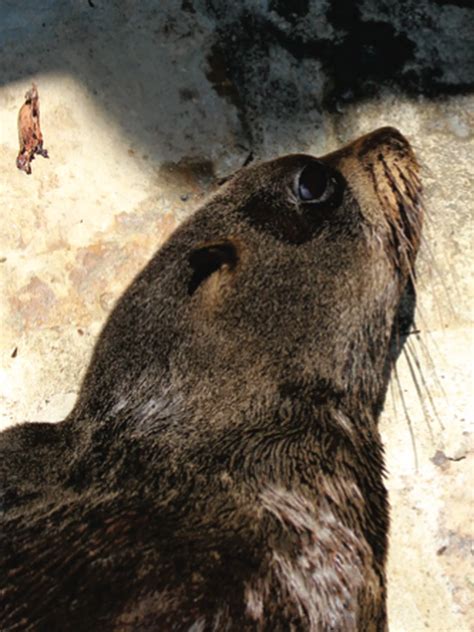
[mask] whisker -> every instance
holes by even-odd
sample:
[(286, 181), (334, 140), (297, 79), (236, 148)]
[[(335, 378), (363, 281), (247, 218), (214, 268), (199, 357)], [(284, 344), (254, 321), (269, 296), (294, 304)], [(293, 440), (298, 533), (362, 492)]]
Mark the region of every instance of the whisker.
[[(423, 327), (425, 331), (429, 331), (428, 320), (425, 315), (423, 306), (421, 302), (417, 302), (417, 313), (419, 314)], [(442, 306), (438, 300), (434, 300), (434, 306), (436, 310), (436, 318), (439, 323), (443, 323), (446, 317), (444, 316), (441, 308)], [(445, 286), (446, 294), (449, 299), (448, 307), (449, 307), (448, 313), (452, 318), (456, 317), (456, 313), (454, 308), (451, 303), (447, 288)], [(426, 290), (428, 286), (427, 285), (427, 281), (422, 275), (421, 279), (421, 283), (417, 280), (417, 286), (421, 285), (422, 288)]]
[[(429, 367), (432, 372), (437, 387), (439, 388), (442, 395), (445, 399), (447, 397), (446, 392), (443, 385), (439, 379), (436, 369), (436, 365), (430, 353), (429, 349), (424, 340), (423, 336), (417, 335), (417, 341), (419, 342), (422, 352), (427, 363)], [(442, 357), (442, 354), (435, 340), (431, 336), (431, 344)]]
[(434, 180), (436, 177), (436, 175), (433, 170), (429, 163), (427, 162), (422, 158), (420, 158), (421, 150), (420, 150), (415, 147), (416, 152), (418, 157), (417, 159), (419, 164), (420, 169), (423, 175), (424, 180), (426, 176)]
[[(406, 343), (403, 349), (403, 354), (410, 372), (416, 390), (423, 415), (431, 440), (434, 441), (434, 437), (432, 428), (429, 421), (430, 416), (428, 411), (426, 407), (422, 391), (415, 372), (410, 356), (410, 352), (409, 348)], [(426, 391), (426, 385), (423, 379), (422, 382)]]
[[(407, 353), (410, 354), (413, 361), (419, 373), (420, 379), (431, 406), (434, 416), (440, 425), (441, 429), (444, 429), (444, 426), (439, 416), (438, 411), (435, 404), (430, 391), (427, 384), (423, 373), (421, 364), (416, 354), (412, 344), (411, 345), (411, 340), (407, 340), (406, 345)], [(417, 341), (420, 340), (417, 334)]]
[[(431, 253), (431, 259), (430, 263), (437, 278), (442, 286), (444, 295), (447, 302), (447, 307), (449, 308), (450, 316), (456, 319), (457, 315), (456, 310), (453, 304), (451, 299), (450, 292), (445, 282), (444, 277), (436, 263), (435, 259)], [(442, 319), (440, 315), (440, 320), (442, 323)]]
[(397, 369), (395, 364), (393, 368), (396, 384), (397, 384), (400, 400), (404, 411), (408, 426), (412, 445), (414, 456), (415, 469), (418, 473), (418, 456), (413, 426), (406, 404)]
[(392, 378), (389, 383), (390, 391), (390, 395), (394, 412), (395, 418), (398, 418), (398, 410), (396, 400), (396, 394), (395, 390), (394, 381)]

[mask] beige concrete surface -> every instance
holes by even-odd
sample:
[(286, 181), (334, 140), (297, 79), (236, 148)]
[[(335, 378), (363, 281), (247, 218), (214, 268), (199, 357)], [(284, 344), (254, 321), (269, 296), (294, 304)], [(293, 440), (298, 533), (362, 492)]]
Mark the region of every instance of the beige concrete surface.
[[(191, 22), (168, 25), (166, 11), (161, 18), (161, 37), (150, 60), (147, 45), (158, 36), (151, 30), (135, 28), (133, 12), (124, 10), (97, 39), (91, 37), (84, 8), (73, 19), (58, 21), (51, 1), (45, 28), (49, 36), (37, 41), (34, 61), (22, 59), (20, 78), (12, 72), (0, 86), (0, 177), (2, 201), (0, 219), (0, 387), (1, 427), (25, 420), (61, 420), (71, 409), (95, 339), (116, 299), (169, 233), (196, 207), (212, 183), (214, 173), (225, 174), (243, 162), (247, 150), (239, 143), (241, 124), (235, 104), (219, 96), (206, 77), (206, 64), (199, 47), (212, 28), (203, 18), (192, 24), (195, 49), (182, 43)], [(473, 530), (472, 360), (472, 201), (474, 138), (474, 97), (457, 96), (438, 102), (381, 92), (377, 98), (346, 107), (338, 116), (321, 114), (319, 123), (293, 139), (275, 138), (261, 154), (270, 155), (297, 150), (323, 153), (358, 135), (387, 124), (396, 126), (413, 142), (423, 166), (428, 216), (418, 270), (419, 286), (417, 329), (399, 362), (382, 422), (392, 513), (389, 570), (389, 613), (392, 632), (466, 632), (474, 629), (473, 601), (474, 577), (471, 554)], [(33, 79), (39, 85), (42, 127), (50, 159), (36, 158), (31, 177), (16, 170), (18, 110)], [(4, 24), (5, 35), (13, 41), (20, 26), (12, 21)], [(2, 59), (3, 68), (20, 63), (13, 48)], [(126, 46), (116, 45), (117, 31), (125, 36)]]

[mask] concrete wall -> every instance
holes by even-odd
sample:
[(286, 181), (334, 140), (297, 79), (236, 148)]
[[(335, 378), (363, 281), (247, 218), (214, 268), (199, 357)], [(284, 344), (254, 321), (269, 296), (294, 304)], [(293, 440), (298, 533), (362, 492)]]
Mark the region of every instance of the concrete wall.
[[(96, 336), (118, 296), (176, 225), (198, 205), (215, 178), (239, 167), (251, 150), (258, 159), (293, 151), (325, 152), (358, 135), (385, 124), (394, 125), (410, 138), (424, 167), (428, 219), (418, 268), (419, 292), (417, 327), (399, 364), (383, 420), (392, 515), (389, 598), (391, 631), (458, 631), (474, 630), (471, 602), (474, 583), (470, 553), (473, 513), (472, 441), (469, 432), (472, 398), (472, 282), (470, 274), (474, 117), (472, 39), (473, 17), (467, 2), (361, 3), (284, 1), (225, 3), (200, 0), (129, 2), (45, 0), (41, 3), (4, 0), (0, 6), (0, 169), (2, 201), (0, 220), (1, 325), (0, 330), (0, 383), (1, 427), (24, 420), (60, 420), (71, 409)], [(50, 159), (36, 158), (31, 177), (15, 169), (17, 111), (33, 79), (40, 87), (42, 126)]]

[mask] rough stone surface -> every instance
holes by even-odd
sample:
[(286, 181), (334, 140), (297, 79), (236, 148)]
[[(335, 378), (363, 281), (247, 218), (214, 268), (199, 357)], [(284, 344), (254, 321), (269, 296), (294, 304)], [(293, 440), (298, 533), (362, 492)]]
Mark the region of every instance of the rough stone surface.
[[(417, 327), (400, 361), (382, 423), (392, 510), (391, 551), (389, 566), (389, 613), (392, 632), (474, 630), (472, 603), (474, 580), (471, 557), (473, 512), (472, 401), (472, 281), (469, 263), (472, 241), (472, 196), (474, 141), (474, 50), (471, 44), (474, 20), (469, 1), (350, 2), (261, 0), (230, 3), (214, 0), (124, 2), (47, 0), (41, 2), (4, 0), (0, 6), (0, 157), (2, 208), (0, 219), (1, 326), (0, 331), (0, 383), (1, 427), (24, 420), (60, 420), (70, 411), (96, 336), (115, 300), (173, 228), (195, 208), (217, 178), (240, 166), (251, 153), (261, 159), (290, 151), (325, 152), (358, 135), (385, 124), (395, 125), (412, 141), (423, 165), (428, 218), (418, 270), (419, 292)], [(42, 127), (50, 159), (36, 158), (31, 177), (16, 170), (18, 110), (33, 79), (40, 91)]]

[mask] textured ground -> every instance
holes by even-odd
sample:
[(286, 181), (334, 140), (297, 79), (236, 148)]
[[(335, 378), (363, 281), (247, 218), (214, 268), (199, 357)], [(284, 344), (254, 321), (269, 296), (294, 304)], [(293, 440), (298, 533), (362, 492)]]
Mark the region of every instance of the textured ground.
[[(323, 153), (360, 134), (385, 124), (397, 126), (412, 141), (423, 164), (429, 218), (419, 268), (418, 330), (399, 366), (383, 421), (392, 509), (389, 603), (392, 632), (473, 630), (472, 605), (474, 578), (471, 555), (473, 511), (472, 408), (472, 280), (470, 272), (474, 138), (474, 83), (473, 14), (468, 2), (419, 1), (393, 2), (261, 1), (232, 3), (199, 0), (127, 2), (45, 0), (41, 3), (4, 0), (0, 6), (0, 153), (2, 204), (0, 223), (1, 324), (0, 329), (0, 401), (2, 426), (22, 420), (59, 420), (69, 411), (97, 334), (117, 297), (173, 228), (195, 208), (214, 180), (242, 164), (251, 151), (257, 159), (292, 151)], [(15, 169), (17, 111), (32, 80), (38, 83), (42, 108), (42, 126), (51, 159), (36, 158), (31, 177)]]

